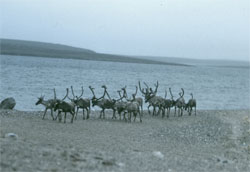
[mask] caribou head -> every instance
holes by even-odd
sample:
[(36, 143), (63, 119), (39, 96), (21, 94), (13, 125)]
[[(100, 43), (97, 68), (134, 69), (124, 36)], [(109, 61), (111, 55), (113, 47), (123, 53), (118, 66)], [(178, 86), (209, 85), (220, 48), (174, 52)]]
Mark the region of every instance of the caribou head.
[(67, 96), (71, 101), (72, 102), (76, 104), (77, 104), (77, 103), (82, 96), (84, 92), (83, 86), (81, 87), (82, 91), (80, 95), (81, 96), (75, 96), (73, 88), (73, 86), (71, 86), (71, 90), (73, 97), (74, 98), (69, 98), (71, 97)]
[(39, 98), (38, 96), (38, 101), (34, 104), (37, 105), (41, 104), (44, 100), (44, 96), (40, 96)]
[(62, 98), (64, 99), (58, 99), (55, 104), (54, 111), (57, 111), (55, 110), (59, 109), (60, 104), (65, 100), (68, 95), (69, 90), (67, 87), (66, 91), (66, 95)]
[[(145, 98), (145, 102), (147, 103), (149, 99), (150, 99), (155, 96), (156, 96), (156, 95), (158, 88), (159, 85), (158, 80), (156, 84), (153, 85), (155, 85), (155, 89), (153, 91), (153, 88), (149, 87), (144, 81), (144, 85), (147, 87), (142, 89), (141, 87), (140, 80), (139, 82), (139, 87), (140, 91)], [(144, 91), (145, 90), (147, 91)]]

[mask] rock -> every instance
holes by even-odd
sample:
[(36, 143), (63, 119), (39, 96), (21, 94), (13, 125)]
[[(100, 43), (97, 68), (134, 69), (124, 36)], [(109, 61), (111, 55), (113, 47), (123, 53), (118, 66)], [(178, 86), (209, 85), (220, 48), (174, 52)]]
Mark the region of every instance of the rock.
[(224, 160), (223, 163), (228, 163), (228, 161), (226, 160)]
[(154, 151), (153, 154), (154, 156), (159, 158), (162, 159), (164, 158), (164, 155), (159, 151)]
[(18, 135), (14, 133), (7, 133), (6, 135), (5, 133), (5, 138), (10, 138), (17, 139), (18, 137)]
[(119, 166), (120, 167), (125, 167), (125, 163), (120, 162), (116, 164)]
[(10, 97), (11, 98), (7, 98), (2, 101), (0, 105), (0, 109), (13, 109), (15, 107), (16, 103), (16, 102), (14, 98)]
[(110, 166), (115, 165), (115, 164), (114, 160), (106, 160), (102, 161), (102, 164), (106, 166)]

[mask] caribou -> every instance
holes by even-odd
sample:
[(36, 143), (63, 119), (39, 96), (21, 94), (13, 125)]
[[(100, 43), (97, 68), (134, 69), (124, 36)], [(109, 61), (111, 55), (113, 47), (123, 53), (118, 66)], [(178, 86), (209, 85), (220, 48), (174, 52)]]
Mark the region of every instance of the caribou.
[(142, 122), (141, 114), (140, 110), (140, 106), (138, 102), (136, 101), (129, 101), (126, 105), (125, 109), (125, 113), (128, 113), (129, 114), (128, 118), (131, 123), (131, 114), (135, 115), (134, 116), (134, 123), (135, 121), (138, 113), (140, 117), (140, 122)]
[(172, 106), (173, 102), (171, 99), (167, 99), (167, 90), (165, 90), (165, 97), (164, 101), (162, 105), (162, 117), (165, 117), (165, 111), (167, 108), (167, 118), (168, 118), (170, 114), (170, 110)]
[(184, 94), (184, 89), (182, 88), (181, 87), (182, 93), (180, 92), (179, 94), (180, 96), (176, 101), (175, 105), (178, 109), (178, 116), (182, 116), (183, 114), (183, 109), (185, 108), (186, 104), (185, 103), (185, 99), (183, 98)]
[(58, 114), (55, 119), (56, 121), (57, 117), (59, 117), (59, 121), (61, 121), (61, 112), (64, 112), (65, 113), (64, 118), (64, 123), (66, 123), (66, 115), (68, 111), (72, 116), (71, 121), (72, 124), (73, 122), (73, 121), (75, 113), (75, 104), (73, 102), (67, 103), (69, 102), (64, 101), (67, 96), (68, 98), (68, 90), (69, 92), (68, 87), (66, 90), (67, 92), (64, 98), (57, 102), (55, 105), (54, 111), (58, 110)]
[[(105, 118), (105, 110), (109, 109), (113, 110), (113, 114), (112, 119), (116, 119), (116, 111), (117, 111), (121, 120), (123, 112), (123, 119), (127, 121), (126, 114), (128, 114), (128, 118), (130, 122), (133, 115), (135, 121), (138, 114), (140, 117), (140, 122), (142, 122), (143, 108), (143, 99), (140, 97), (136, 97), (138, 90), (138, 86), (140, 91), (145, 99), (145, 103), (149, 103), (147, 107), (149, 115), (150, 113), (150, 107), (153, 106), (153, 111), (152, 115), (159, 115), (162, 111), (162, 118), (166, 116), (169, 117), (171, 108), (174, 107), (175, 109), (175, 116), (176, 114), (176, 109), (178, 109), (178, 116), (183, 116), (183, 110), (187, 110), (190, 116), (194, 108), (196, 114), (196, 101), (193, 97), (193, 95), (191, 92), (191, 98), (186, 105), (184, 95), (184, 90), (182, 87), (178, 99), (174, 99), (174, 96), (172, 95), (171, 88), (169, 88), (169, 92), (172, 98), (167, 98), (168, 93), (165, 89), (165, 98), (156, 95), (158, 90), (159, 85), (158, 81), (154, 84), (154, 88), (149, 87), (147, 83), (143, 82), (146, 87), (142, 88), (139, 80), (138, 82), (139, 86), (136, 84), (136, 91), (132, 94), (132, 98), (130, 100), (128, 97), (126, 86), (117, 91), (119, 95), (119, 99), (111, 99), (107, 90), (106, 85), (103, 85), (104, 93), (100, 98), (97, 98), (95, 94), (94, 89), (90, 85), (89, 88), (94, 96), (90, 99), (86, 98), (82, 98), (84, 91), (83, 87), (81, 87), (81, 93), (78, 97), (75, 93), (72, 85), (71, 88), (71, 92), (73, 97), (69, 96), (69, 88), (66, 89), (67, 92), (63, 99), (57, 99), (55, 88), (54, 91), (54, 99), (44, 100), (44, 96), (39, 97), (36, 105), (41, 104), (45, 106), (45, 110), (42, 119), (44, 119), (48, 109), (52, 110), (51, 111), (51, 116), (54, 121), (59, 117), (59, 121), (62, 121), (61, 113), (64, 112), (64, 122), (66, 122), (66, 114), (69, 113), (72, 115), (71, 121), (73, 124), (73, 120), (77, 118), (77, 116), (79, 109), (83, 109), (83, 119), (85, 119), (85, 109), (87, 112), (87, 119), (89, 118), (91, 107), (91, 101), (92, 103), (92, 107), (97, 106), (101, 108), (100, 114), (99, 118)], [(57, 117), (56, 115), (55, 119), (52, 112), (58, 110)], [(70, 99), (70, 102), (66, 102), (65, 99), (66, 98)], [(123, 90), (123, 96), (121, 93)], [(105, 98), (106, 95), (109, 98)], [(167, 109), (167, 114), (165, 113)]]
[(141, 123), (142, 121), (142, 114), (140, 108), (141, 106), (135, 96), (136, 96), (136, 94), (132, 94), (132, 99), (128, 99), (126, 91), (126, 89), (123, 89), (124, 93), (124, 97), (125, 97), (127, 101), (126, 103), (124, 117), (125, 119), (125, 114), (128, 113), (128, 118), (130, 123), (131, 121), (131, 117), (132, 113), (134, 117), (134, 122), (135, 122), (137, 115), (138, 114), (139, 114), (140, 120)]
[(73, 97), (74, 98), (70, 98), (68, 95), (68, 97), (71, 101), (72, 102), (75, 104), (76, 108), (75, 120), (76, 118), (77, 120), (77, 116), (79, 109), (83, 109), (83, 120), (85, 120), (85, 111), (84, 113), (85, 109), (87, 113), (87, 119), (89, 119), (89, 115), (91, 110), (90, 104), (91, 106), (90, 99), (86, 98), (85, 99), (81, 98), (83, 94), (84, 90), (82, 86), (81, 89), (82, 87), (82, 91), (80, 95), (81, 96), (75, 96), (73, 88), (73, 86), (71, 86), (71, 90)]
[(56, 98), (56, 94), (55, 89), (53, 89), (54, 91), (54, 99), (44, 100), (44, 96), (39, 97), (37, 102), (34, 104), (37, 105), (41, 104), (46, 107), (45, 108), (44, 114), (42, 119), (44, 119), (48, 109), (52, 110), (51, 111), (51, 116), (53, 120), (55, 120), (53, 114), (53, 112), (56, 102), (60, 101)]
[(193, 94), (191, 92), (190, 96), (191, 94), (191, 100), (190, 98), (188, 102), (185, 106), (185, 110), (187, 110), (190, 116), (192, 113), (192, 108), (195, 108), (195, 116), (196, 114), (196, 99), (193, 98)]
[(176, 104), (177, 100), (174, 100), (174, 97), (172, 93), (171, 88), (169, 88), (169, 91), (171, 96), (172, 106), (170, 107), (174, 107), (175, 111), (174, 116), (176, 115), (176, 108), (177, 110)]
[(158, 115), (161, 109), (162, 102), (164, 101), (164, 98), (160, 97), (161, 96), (156, 96), (157, 91), (159, 84), (157, 80), (157, 83), (155, 84), (155, 88), (154, 92), (153, 89), (148, 87), (148, 86), (144, 81), (144, 85), (145, 84), (147, 88), (146, 87), (146, 91), (144, 91), (144, 87), (142, 90), (141, 85), (139, 80), (139, 88), (141, 92), (145, 98), (145, 103), (149, 103), (148, 107), (148, 111), (149, 115), (151, 113), (149, 108), (152, 106), (153, 106), (153, 115), (155, 115), (157, 106), (158, 108), (158, 113), (157, 113)]
[(116, 91), (118, 92), (120, 99), (120, 100), (116, 101), (115, 105), (116, 111), (117, 111), (119, 115), (119, 119), (121, 120), (121, 113), (124, 112), (123, 115), (123, 119), (126, 120), (125, 113), (125, 111), (127, 103), (128, 102), (122, 101), (123, 98), (125, 98), (125, 94), (123, 92), (123, 96), (121, 96), (121, 90)]
[[(113, 110), (113, 114), (112, 119), (115, 119), (116, 118), (115, 114), (116, 110), (115, 106), (116, 100), (112, 99), (110, 97), (107, 91), (107, 87), (104, 85), (101, 87), (104, 88), (104, 92), (103, 96), (99, 97), (101, 98), (96, 98), (94, 91), (94, 87), (93, 89), (90, 85), (89, 87), (93, 95), (92, 100), (91, 98), (92, 102), (92, 105), (93, 107), (96, 106), (100, 107), (102, 109), (100, 113), (100, 117), (99, 118), (103, 117), (104, 120), (105, 116), (105, 109), (111, 109)], [(109, 99), (104, 98), (106, 94), (109, 98)]]
[[(132, 100), (130, 101), (134, 101), (138, 103), (140, 108), (140, 112), (142, 116), (143, 114), (143, 99), (140, 97), (136, 97), (138, 91), (138, 87), (136, 85), (136, 91), (133, 95), (132, 93)], [(125, 98), (127, 99), (128, 98), (126, 88), (126, 86), (122, 88), (122, 89), (124, 93)]]

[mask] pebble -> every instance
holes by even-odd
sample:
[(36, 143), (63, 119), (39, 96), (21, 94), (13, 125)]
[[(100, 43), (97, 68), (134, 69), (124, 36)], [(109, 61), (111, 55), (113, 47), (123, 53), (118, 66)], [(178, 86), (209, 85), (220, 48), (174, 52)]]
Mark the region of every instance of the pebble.
[(119, 166), (120, 167), (125, 167), (125, 163), (120, 162), (116, 164)]
[(105, 160), (101, 163), (106, 166), (111, 166), (115, 165), (115, 162), (112, 160)]
[(223, 163), (228, 163), (228, 161), (226, 160), (224, 160)]
[(14, 133), (7, 133), (6, 135), (5, 133), (5, 138), (10, 138), (17, 139), (18, 137), (18, 135)]
[(159, 158), (162, 159), (164, 158), (164, 155), (159, 151), (154, 151), (153, 154), (154, 156)]

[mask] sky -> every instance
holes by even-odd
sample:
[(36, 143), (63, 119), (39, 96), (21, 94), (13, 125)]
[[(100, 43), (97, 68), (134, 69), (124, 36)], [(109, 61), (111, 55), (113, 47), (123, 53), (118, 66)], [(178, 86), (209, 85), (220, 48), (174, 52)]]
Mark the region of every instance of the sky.
[(250, 21), (250, 0), (72, 0), (68, 1), (64, 0), (0, 0), (0, 21), (1, 27), (0, 38), (28, 40), (47, 42), (64, 44), (93, 50), (97, 52), (114, 54), (152, 56), (177, 57), (200, 59), (216, 59), (239, 60), (249, 61), (250, 57)]

